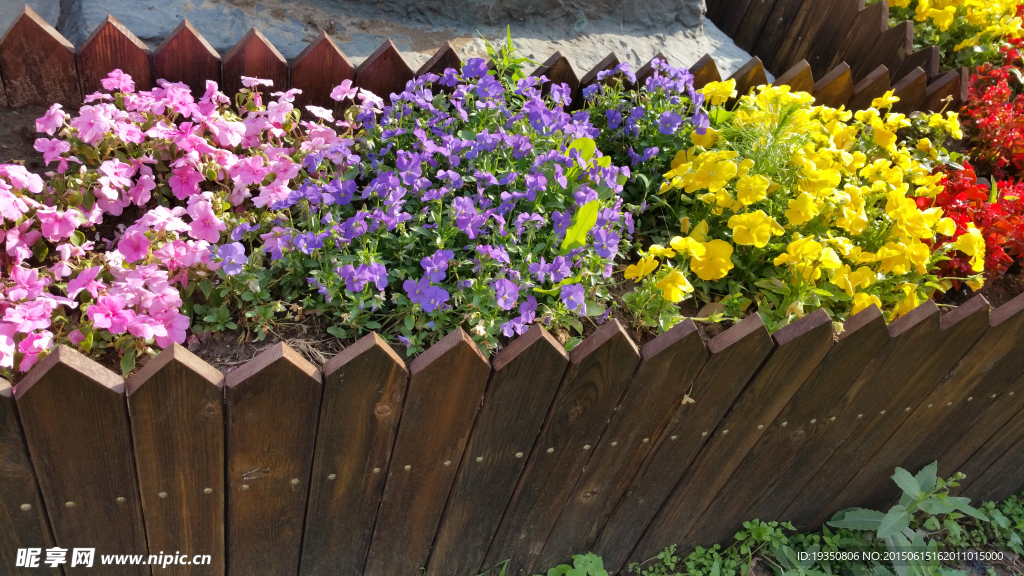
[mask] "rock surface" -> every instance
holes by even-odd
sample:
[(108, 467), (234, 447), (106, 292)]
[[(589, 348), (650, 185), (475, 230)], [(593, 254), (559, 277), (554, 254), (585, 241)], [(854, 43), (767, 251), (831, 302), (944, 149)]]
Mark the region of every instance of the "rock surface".
[(57, 26), (60, 12), (60, 0), (0, 0), (0, 35), (9, 27), (22, 12), (23, 8), (26, 4), (46, 21), (53, 26)]

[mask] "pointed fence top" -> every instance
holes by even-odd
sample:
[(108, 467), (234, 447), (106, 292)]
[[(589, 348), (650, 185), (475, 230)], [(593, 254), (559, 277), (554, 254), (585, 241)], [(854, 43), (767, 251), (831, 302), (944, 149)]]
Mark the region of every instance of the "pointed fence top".
[(645, 360), (655, 357), (678, 342), (686, 338), (697, 331), (697, 326), (690, 318), (686, 318), (669, 330), (659, 335), (653, 340), (644, 345), (641, 350), (641, 357)]
[(74, 53), (74, 46), (52, 26), (27, 5), (24, 5), (21, 13), (8, 28), (0, 38), (0, 46), (5, 42), (12, 33), (19, 29), (27, 27), (39, 29), (56, 42), (71, 52)]
[(820, 308), (811, 313), (779, 329), (772, 335), (773, 339), (777, 346), (783, 346), (797, 339), (801, 336), (823, 325), (831, 325), (831, 318), (824, 309)]
[(180, 344), (173, 343), (170, 347), (166, 348), (157, 356), (146, 363), (137, 373), (126, 381), (126, 394), (131, 396), (143, 385), (159, 372), (173, 362), (179, 363), (215, 387), (224, 387), (224, 377), (222, 373), (207, 363)]
[(590, 335), (570, 352), (570, 364), (578, 364), (588, 357), (591, 353), (614, 340), (622, 340), (633, 353), (639, 358), (639, 350), (633, 340), (626, 332), (617, 319), (613, 318), (599, 327), (597, 331)]
[(742, 340), (753, 333), (762, 332), (763, 336), (770, 339), (767, 329), (759, 314), (751, 314), (722, 333), (714, 337), (708, 344), (708, 350), (712, 353), (717, 353)]
[(536, 323), (525, 333), (519, 336), (503, 349), (497, 353), (492, 362), (493, 369), (498, 371), (535, 346), (549, 346), (568, 361), (569, 357), (564, 348), (553, 336)]
[(271, 365), (282, 360), (286, 361), (314, 379), (318, 379), (318, 369), (293, 349), (282, 342), (279, 342), (261, 353), (237, 369), (227, 374), (225, 384), (229, 388), (233, 388), (264, 370)]
[(48, 355), (37, 363), (28, 374), (17, 386), (16, 399), (20, 399), (40, 380), (58, 365), (62, 365), (88, 379), (119, 394), (124, 393), (124, 380), (111, 371), (74, 349), (62, 344), (53, 349)]
[(371, 332), (327, 361), (323, 368), (324, 377), (329, 376), (350, 362), (373, 350), (377, 350), (405, 372), (407, 370), (405, 362), (399, 354), (381, 337), (375, 332)]
[(165, 50), (179, 39), (194, 39), (201, 48), (208, 52), (208, 55), (215, 57), (219, 60), (220, 55), (205, 38), (192, 24), (188, 19), (183, 19), (181, 23), (164, 39), (154, 52), (154, 57)]
[(425, 370), (450, 352), (460, 347), (469, 349), (482, 363), (489, 363), (485, 355), (481, 352), (478, 346), (462, 328), (458, 327), (413, 360), (410, 366), (410, 373), (414, 375)]

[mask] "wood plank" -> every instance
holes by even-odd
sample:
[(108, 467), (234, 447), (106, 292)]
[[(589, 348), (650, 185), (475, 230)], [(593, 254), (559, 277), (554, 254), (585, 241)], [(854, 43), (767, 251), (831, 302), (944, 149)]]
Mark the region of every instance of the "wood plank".
[(893, 105), (893, 111), (906, 114), (916, 111), (925, 98), (927, 91), (927, 77), (924, 71), (920, 68), (916, 68), (895, 84), (893, 86), (894, 95), (901, 99)]
[(864, 0), (834, 0), (830, 2), (825, 1), (830, 4), (827, 14), (820, 23), (808, 27), (808, 31), (815, 30), (813, 38), (803, 50), (794, 53), (808, 60), (816, 77), (823, 76), (833, 67), (832, 63), (835, 55), (840, 49), (854, 23), (858, 20), (858, 16), (865, 8)]
[[(1012, 495), (1020, 495), (1020, 489), (1024, 480), (1024, 468), (1021, 464), (1024, 459), (1024, 435), (1021, 430), (1024, 426), (1015, 425), (1010, 427), (1018, 434), (1017, 441), (1001, 454), (985, 471), (973, 476), (973, 481), (960, 491), (960, 495), (970, 498), (972, 502), (979, 503), (983, 501), (1001, 501)], [(1018, 414), (1016, 420), (1021, 420), (1024, 414)]]
[(322, 32), (291, 62), (290, 73), (290, 87), (299, 89), (303, 92), (295, 97), (295, 106), (303, 110), (303, 116), (311, 117), (310, 113), (304, 108), (308, 105), (314, 105), (335, 111), (335, 117), (339, 118), (344, 105), (329, 98), (332, 90), (346, 80), (355, 80), (355, 68), (326, 32)]
[(721, 74), (714, 60), (709, 54), (705, 54), (696, 62), (689, 69), (694, 78), (694, 89), (700, 89), (712, 82), (718, 82), (722, 80)]
[(227, 562), (231, 572), (256, 576), (296, 574), (299, 567), (300, 551), (321, 393), (321, 380), (318, 370), (287, 345), (279, 343), (226, 376), (227, 490)]
[(816, 15), (825, 16), (833, 0), (777, 0), (768, 18), (769, 25), (761, 33), (750, 53), (760, 56), (769, 70), (786, 70), (805, 58), (806, 50), (803, 46), (804, 37), (813, 39), (814, 32), (809, 32), (807, 28), (820, 22)]
[(269, 80), (273, 82), (272, 87), (262, 86), (258, 89), (263, 95), (264, 103), (268, 102), (270, 93), (288, 90), (288, 62), (258, 28), (251, 28), (224, 56), (223, 63), (224, 93), (232, 95), (242, 88), (242, 76)]
[(805, 60), (801, 60), (782, 75), (777, 77), (773, 85), (780, 86), (786, 85), (790, 87), (792, 91), (800, 91), (809, 93), (813, 95), (814, 91), (814, 79), (809, 65)]
[[(25, 548), (49, 549), (55, 545), (47, 520), (46, 512), (16, 412), (13, 391), (9, 381), (0, 379), (0, 463), (0, 519), (0, 524), (4, 527), (3, 536), (0, 540), (0, 573), (14, 575), (24, 571), (16, 568), (18, 550)], [(63, 572), (58, 568), (51, 568), (41, 561), (46, 559), (44, 552), (40, 558), (39, 567), (30, 571), (59, 576)]]
[(427, 569), (427, 576), (447, 576), (453, 574), (475, 574), (483, 563), (490, 543), (527, 461), (526, 456), (536, 441), (569, 361), (561, 345), (547, 332), (536, 325), (496, 355), (486, 395), (469, 440), (442, 519)]
[(708, 17), (725, 35), (731, 38), (736, 38), (737, 32), (741, 24), (745, 22), (752, 2), (752, 0), (732, 0), (726, 3), (726, 8), (713, 17)]
[[(872, 43), (863, 43), (859, 49), (843, 58), (851, 65), (855, 79), (858, 83), (880, 65), (884, 65), (889, 70), (895, 70), (899, 68), (902, 62), (913, 50), (913, 42), (914, 26), (912, 21), (904, 21), (890, 28), (884, 28), (880, 36)], [(883, 15), (884, 26), (888, 26), (887, 15)]]
[[(153, 73), (157, 80), (163, 79), (172, 82), (181, 82), (189, 86), (194, 96), (202, 95), (205, 91), (206, 80), (212, 80), (221, 85), (221, 59), (218, 53), (187, 19), (183, 20), (153, 52)], [(234, 93), (227, 93), (233, 99)]]
[(787, 474), (804, 474), (810, 460), (800, 457), (807, 453), (806, 447), (815, 445), (835, 419), (836, 408), (860, 373), (888, 339), (884, 318), (877, 307), (871, 306), (847, 321), (835, 344), (779, 414), (715, 498), (704, 514), (704, 519), (715, 521), (699, 522), (700, 531), (688, 540), (704, 545), (729, 542), (736, 531), (742, 529), (742, 522), (754, 518), (766, 518), (774, 511), (759, 505), (759, 497), (774, 484), (781, 483)]
[(32, 105), (47, 106), (56, 102), (71, 106), (79, 106), (82, 100), (73, 45), (30, 8), (26, 5), (14, 22), (0, 38), (0, 69), (3, 75), (8, 104), (13, 107)]
[(753, 49), (761, 35), (764, 31), (775, 8), (776, 2), (786, 0), (751, 0), (747, 9), (746, 14), (735, 31), (731, 36), (736, 44), (748, 52)]
[[(73, 349), (60, 345), (39, 362), (17, 386), (15, 398), (33, 463), (57, 545), (63, 548), (95, 548), (99, 554), (147, 554), (147, 547), (135, 467), (132, 458), (132, 446), (123, 379)], [(103, 574), (142, 576), (150, 574), (149, 566), (105, 566)], [(63, 570), (68, 576), (93, 573), (93, 569), (66, 565)]]
[(929, 46), (907, 56), (894, 71), (891, 78), (891, 82), (896, 82), (902, 79), (915, 68), (920, 68), (924, 70), (929, 80), (935, 78), (939, 75), (940, 65), (940, 50), (938, 46)]
[(580, 82), (580, 86), (585, 87), (597, 82), (597, 75), (604, 71), (612, 69), (620, 64), (620, 61), (614, 52), (608, 55), (581, 78)]
[(709, 356), (696, 326), (688, 319), (643, 347), (641, 354), (641, 362), (592, 457), (574, 489), (546, 543), (537, 563), (538, 567), (549, 567), (570, 561), (572, 555), (591, 548), (598, 534), (678, 407), (685, 401)]
[(135, 457), (149, 549), (155, 552), (190, 551), (212, 555), (210, 565), (194, 566), (170, 565), (163, 570), (170, 575), (221, 575), (225, 573), (224, 506), (224, 456), (223, 375), (180, 345), (174, 344), (145, 365), (126, 385)]
[(820, 309), (777, 331), (773, 336), (775, 348), (714, 431), (709, 435), (709, 439), (652, 522), (630, 556), (630, 562), (642, 561), (655, 556), (668, 545), (679, 544), (681, 552), (686, 553), (697, 544), (709, 543), (702, 539), (701, 525), (710, 521), (706, 518), (698, 522), (715, 497), (763, 434), (765, 426), (769, 425), (819, 364), (833, 345), (832, 319)]
[[(1024, 393), (1024, 376), (1021, 376), (998, 397), (998, 401), (992, 403), (983, 413), (977, 424), (964, 436), (971, 436), (976, 439), (984, 434), (989, 436), (978, 442), (970, 442), (971, 447), (976, 444), (974, 452), (965, 457), (958, 453), (964, 446), (964, 442), (957, 442), (952, 449), (953, 458), (945, 458), (945, 463), (940, 458), (940, 472), (950, 475), (954, 472), (963, 472), (966, 476), (959, 491), (969, 490), (974, 482), (986, 475), (989, 469), (999, 461), (1003, 454), (1024, 435), (1024, 420), (1020, 417), (1024, 413), (1021, 398)], [(986, 418), (993, 415), (998, 419), (991, 423)]]
[(712, 429), (716, 426), (771, 350), (774, 344), (759, 315), (753, 314), (714, 338), (707, 346), (710, 357), (689, 395), (695, 402), (678, 404), (675, 413), (598, 536), (592, 550), (604, 558), (605, 567), (611, 574), (624, 567), (629, 553), (704, 443)]
[(849, 67), (846, 63), (842, 63), (816, 82), (814, 88), (815, 104), (836, 108), (847, 105), (853, 96), (854, 87)]
[(737, 96), (729, 101), (725, 107), (731, 108), (739, 98), (749, 94), (756, 87), (768, 84), (767, 77), (761, 60), (755, 56), (742, 66), (733, 74), (728, 78), (736, 80), (736, 88)]
[(458, 53), (452, 45), (450, 41), (446, 41), (437, 52), (421, 66), (415, 75), (418, 77), (430, 73), (438, 75), (443, 75), (446, 69), (461, 70), (462, 64), (462, 60)]
[(569, 85), (571, 97), (574, 101), (579, 91), (580, 82), (568, 59), (561, 54), (560, 52), (556, 51), (530, 75), (535, 76), (545, 76), (550, 82), (546, 84), (542, 87), (542, 94), (549, 94), (551, 86), (564, 83)]
[(571, 352), (569, 366), (554, 402), (488, 551), (484, 567), (511, 560), (505, 574), (530, 574), (548, 536), (575, 484), (600, 438), (640, 360), (639, 352), (618, 321), (613, 319), (602, 326)]
[(393, 43), (389, 38), (356, 69), (356, 85), (382, 98), (387, 106), (390, 102), (390, 93), (402, 93), (407, 82), (413, 79), (414, 74)]
[(109, 15), (92, 33), (78, 51), (78, 67), (82, 93), (86, 95), (103, 90), (101, 82), (113, 69), (118, 69), (131, 76), (137, 91), (149, 90), (153, 87), (150, 49), (113, 16)]
[(396, 441), (365, 569), (365, 574), (418, 574), (426, 564), (433, 540), (487, 382), (490, 366), (477, 346), (460, 327), (413, 360), (404, 412)]
[(962, 95), (963, 89), (962, 78), (967, 77), (966, 68), (949, 71), (928, 85), (924, 99), (918, 107), (920, 111), (931, 112), (958, 111), (965, 98)]
[(1, 76), (0, 77), (0, 107), (4, 108), (9, 107), (9, 102), (8, 104), (6, 89)]
[(405, 397), (408, 375), (403, 359), (376, 333), (370, 333), (330, 360), (324, 367), (324, 385), (303, 543), (300, 573), (307, 576), (322, 574), (362, 575)]
[(874, 68), (863, 62), (881, 43), (883, 32), (888, 29), (888, 6), (886, 0), (881, 0), (876, 3), (868, 6), (858, 12), (833, 56), (825, 64), (829, 70), (844, 61), (851, 65), (851, 70), (855, 82), (859, 81), (869, 71)]
[(848, 108), (854, 111), (863, 110), (871, 106), (872, 101), (876, 98), (883, 96), (890, 86), (888, 69), (883, 65), (879, 65), (876, 69), (865, 77), (854, 86), (853, 94), (848, 104)]

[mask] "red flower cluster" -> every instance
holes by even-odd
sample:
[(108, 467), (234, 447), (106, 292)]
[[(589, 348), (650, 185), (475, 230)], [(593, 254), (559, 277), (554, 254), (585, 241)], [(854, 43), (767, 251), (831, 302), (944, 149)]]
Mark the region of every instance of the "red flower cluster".
[(968, 100), (962, 112), (962, 118), (968, 137), (969, 155), (982, 173), (1000, 180), (1013, 179), (1024, 170), (1024, 98), (1017, 98), (1011, 84), (1011, 76), (1016, 69), (1010, 65), (998, 66), (983, 64), (972, 74)]

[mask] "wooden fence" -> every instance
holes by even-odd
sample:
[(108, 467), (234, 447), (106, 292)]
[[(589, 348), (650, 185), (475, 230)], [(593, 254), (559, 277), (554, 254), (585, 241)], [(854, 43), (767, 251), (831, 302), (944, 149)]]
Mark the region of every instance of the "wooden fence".
[[(460, 57), (448, 42), (417, 71), (412, 71), (390, 39), (356, 68), (326, 33), (322, 33), (289, 63), (259, 30), (252, 28), (222, 58), (186, 19), (153, 51), (110, 15), (77, 50), (64, 37), (27, 7), (0, 40), (0, 106), (46, 105), (55, 101), (71, 106), (81, 104), (82, 96), (100, 89), (100, 80), (117, 67), (133, 76), (138, 89), (149, 89), (157, 79), (184, 82), (200, 95), (205, 89), (205, 80), (216, 80), (229, 95), (239, 88), (241, 75), (273, 79), (275, 90), (291, 86), (304, 91), (296, 102), (300, 107), (311, 104), (333, 109), (337, 103), (328, 98), (332, 88), (346, 79), (381, 96), (401, 91), (409, 79), (430, 72), (437, 73), (459, 65)], [(956, 110), (966, 98), (968, 73), (964, 68), (939, 74), (938, 48), (909, 54), (912, 22), (881, 32), (889, 10), (884, 0), (859, 12), (849, 7), (863, 6), (863, 0), (709, 0), (709, 16), (748, 50), (753, 46), (756, 55), (733, 74), (740, 94), (767, 82), (763, 60), (778, 76), (775, 83), (812, 93), (821, 104), (858, 109), (868, 108), (872, 100), (892, 88), (901, 99), (895, 108), (899, 112)], [(576, 95), (579, 89), (595, 81), (598, 73), (620, 63), (613, 53), (580, 78), (567, 58), (556, 52), (534, 72), (568, 84)], [(723, 77), (713, 59), (707, 55), (691, 65), (698, 87)], [(651, 72), (649, 64), (641, 69), (640, 79)], [(776, 23), (774, 12), (786, 12)]]
[[(14, 567), (18, 547), (93, 547), (98, 554), (211, 554), (211, 566), (168, 566), (167, 574), (274, 575), (470, 576), (509, 559), (509, 574), (530, 574), (589, 550), (601, 555), (612, 574), (677, 542), (684, 549), (728, 541), (746, 518), (783, 519), (811, 529), (848, 505), (883, 507), (898, 498), (889, 476), (897, 465), (915, 471), (937, 458), (942, 475), (966, 471), (963, 494), (975, 499), (1002, 499), (1024, 486), (1024, 294), (993, 312), (981, 295), (942, 316), (932, 301), (888, 325), (874, 306), (854, 316), (838, 336), (821, 309), (771, 335), (755, 314), (705, 343), (689, 319), (639, 349), (616, 321), (608, 322), (567, 355), (550, 334), (536, 326), (488, 360), (461, 329), (449, 335), (408, 365), (375, 333), (363, 338), (318, 369), (281, 343), (224, 376), (179, 345), (164, 351), (126, 381), (71, 349), (59, 346), (14, 388), (0, 381), (0, 574), (36, 574)], [(150, 566), (105, 566), (102, 575), (150, 574)], [(64, 565), (64, 575), (93, 573)]]

